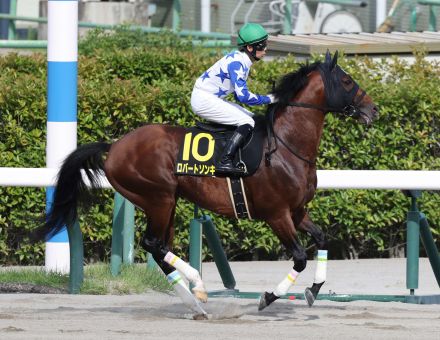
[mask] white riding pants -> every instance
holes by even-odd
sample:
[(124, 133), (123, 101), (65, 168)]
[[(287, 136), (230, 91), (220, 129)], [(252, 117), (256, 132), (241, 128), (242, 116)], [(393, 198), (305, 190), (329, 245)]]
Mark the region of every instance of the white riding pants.
[(250, 124), (254, 128), (255, 122), (253, 119), (253, 113), (237, 104), (227, 101), (205, 91), (194, 88), (191, 97), (191, 105), (194, 112), (199, 116), (209, 121), (221, 124), (239, 126), (246, 124)]

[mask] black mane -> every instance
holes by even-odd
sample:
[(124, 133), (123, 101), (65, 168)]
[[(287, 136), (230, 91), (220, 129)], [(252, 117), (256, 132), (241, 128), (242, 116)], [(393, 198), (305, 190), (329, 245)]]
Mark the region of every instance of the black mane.
[(283, 107), (287, 105), (290, 99), (304, 87), (308, 82), (307, 75), (312, 71), (316, 70), (321, 63), (320, 61), (310, 64), (307, 63), (302, 65), (299, 70), (287, 74), (281, 78), (274, 90), (273, 93), (278, 99), (278, 105)]

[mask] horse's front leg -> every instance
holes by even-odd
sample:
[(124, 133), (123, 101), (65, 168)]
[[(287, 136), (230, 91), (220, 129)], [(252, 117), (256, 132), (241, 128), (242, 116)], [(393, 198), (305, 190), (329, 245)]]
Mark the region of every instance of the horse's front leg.
[(169, 250), (164, 257), (164, 261), (171, 265), (184, 275), (194, 286), (192, 290), (197, 299), (203, 302), (207, 302), (207, 292), (204, 286), (204, 284), (198, 271), (187, 263), (174, 254)]
[(262, 310), (279, 298), (287, 293), (289, 289), (295, 282), (298, 275), (306, 268), (307, 258), (305, 250), (300, 244), (296, 237), (296, 231), (295, 226), (289, 213), (287, 213), (282, 217), (272, 221), (267, 221), (284, 246), (292, 251), (292, 255), (294, 262), (293, 268), (281, 282), (276, 287), (272, 292), (266, 292), (261, 295), (259, 303), (259, 310)]
[[(184, 304), (196, 313), (194, 316), (195, 319), (207, 319), (207, 314), (197, 300), (197, 299), (203, 302), (207, 302), (207, 293), (198, 271), (182, 260), (171, 252), (165, 242), (170, 239), (168, 235), (163, 235), (159, 238), (154, 235), (152, 230), (155, 225), (151, 218), (149, 218), (149, 227), (143, 236), (142, 243), (144, 249), (151, 253), (154, 259), (166, 276), (168, 281), (171, 285)], [(180, 273), (196, 286), (193, 288), (194, 296), (190, 291), (180, 274)], [(171, 229), (168, 227), (168, 234), (169, 234)], [(156, 230), (156, 236), (159, 232)]]
[(303, 218), (297, 227), (300, 231), (304, 232), (310, 235), (318, 248), (317, 263), (313, 286), (306, 288), (304, 295), (307, 302), (310, 307), (312, 306), (320, 290), (326, 279), (327, 271), (327, 267), (328, 245), (325, 235), (322, 230), (317, 227), (311, 220), (306, 212)]
[[(207, 301), (207, 293), (200, 275), (198, 271), (169, 250), (160, 240), (153, 238), (146, 237), (143, 241), (145, 249), (153, 255), (153, 257), (167, 276), (171, 273), (169, 269), (165, 270), (163, 268), (174, 268), (184, 275), (185, 278), (194, 285), (193, 291), (195, 295), (200, 301), (205, 302)], [(174, 276), (178, 275), (177, 272)]]

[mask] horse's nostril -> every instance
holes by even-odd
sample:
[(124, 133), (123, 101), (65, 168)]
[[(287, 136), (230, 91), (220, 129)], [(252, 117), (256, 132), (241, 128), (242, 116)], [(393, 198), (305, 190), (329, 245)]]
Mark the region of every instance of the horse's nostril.
[(374, 115), (377, 116), (379, 115), (379, 111), (378, 107), (374, 106), (373, 109)]

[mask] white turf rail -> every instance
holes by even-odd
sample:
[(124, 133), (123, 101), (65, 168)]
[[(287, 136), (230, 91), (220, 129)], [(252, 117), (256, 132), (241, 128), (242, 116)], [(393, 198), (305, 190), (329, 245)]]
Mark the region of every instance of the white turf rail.
[[(14, 186), (25, 187), (49, 187), (55, 185), (59, 169), (53, 168), (10, 168), (0, 167), (0, 186), (10, 187)], [(104, 175), (100, 175), (100, 179), (101, 187), (106, 188), (112, 188), (112, 187)], [(88, 185), (89, 182), (83, 171), (83, 177)]]
[[(404, 170), (318, 170), (318, 188), (323, 189), (390, 189), (413, 190), (440, 190), (440, 171)], [(10, 187), (14, 186), (27, 187), (47, 187), (55, 185), (58, 169), (52, 168), (0, 168), (0, 186)], [(104, 175), (100, 175), (100, 179), (103, 188), (112, 188)]]
[(325, 189), (390, 189), (413, 190), (440, 190), (440, 171), (410, 170), (318, 170), (318, 188)]

